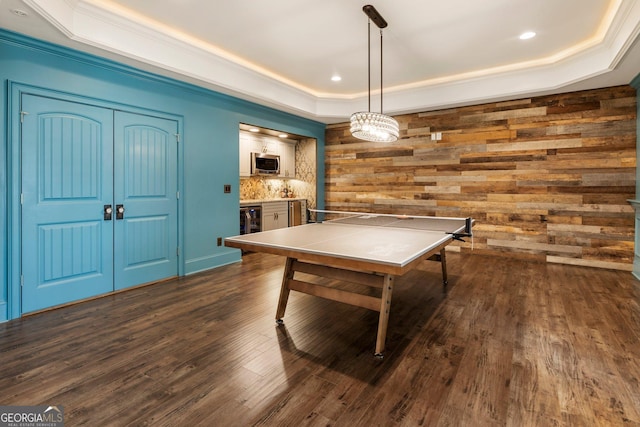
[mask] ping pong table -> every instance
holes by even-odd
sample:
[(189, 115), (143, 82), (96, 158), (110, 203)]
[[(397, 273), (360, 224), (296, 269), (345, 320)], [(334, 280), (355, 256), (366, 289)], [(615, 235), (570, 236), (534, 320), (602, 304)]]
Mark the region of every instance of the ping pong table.
[[(376, 311), (379, 315), (375, 355), (381, 359), (384, 349), (395, 276), (400, 276), (413, 269), (424, 260), (441, 261), (443, 285), (447, 285), (445, 247), (455, 240), (461, 240), (472, 235), (471, 230), (473, 223), (472, 218), (452, 218), (322, 211), (317, 210), (318, 217), (334, 215), (333, 219), (297, 226), (225, 238), (224, 245), (249, 251), (268, 253), (285, 256), (286, 260), (276, 316), (277, 324), (282, 324), (290, 291), (296, 291)], [(371, 292), (358, 292), (331, 285), (337, 280), (380, 289), (380, 297), (370, 295)], [(296, 273), (302, 273), (323, 278), (333, 279), (329, 285), (314, 283), (309, 280), (300, 280)]]

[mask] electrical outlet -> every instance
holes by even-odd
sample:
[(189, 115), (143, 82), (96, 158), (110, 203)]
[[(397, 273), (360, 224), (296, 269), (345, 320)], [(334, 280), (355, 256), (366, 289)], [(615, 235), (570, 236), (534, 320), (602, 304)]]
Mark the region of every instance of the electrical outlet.
[(227, 184), (225, 184), (224, 187), (224, 193), (231, 193), (231, 185)]
[(217, 246), (222, 246), (222, 239), (223, 238), (219, 237), (217, 239)]

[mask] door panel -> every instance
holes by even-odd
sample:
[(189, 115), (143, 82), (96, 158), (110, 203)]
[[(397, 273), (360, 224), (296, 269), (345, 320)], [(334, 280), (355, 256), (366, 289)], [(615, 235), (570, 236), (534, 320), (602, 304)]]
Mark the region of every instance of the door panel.
[(111, 110), (26, 94), (22, 98), (22, 111), (26, 112), (22, 126), (21, 152), (22, 190), (22, 273), (23, 277), (22, 312), (28, 312), (111, 291), (113, 276), (113, 222), (103, 220), (104, 205), (112, 202), (112, 190), (113, 114)]
[(122, 204), (124, 209), (123, 219), (115, 219), (115, 251), (114, 255), (115, 269), (115, 290), (175, 276), (178, 272), (177, 239), (177, 141), (178, 125), (176, 121), (116, 111), (115, 120), (114, 180), (114, 196), (117, 204)]

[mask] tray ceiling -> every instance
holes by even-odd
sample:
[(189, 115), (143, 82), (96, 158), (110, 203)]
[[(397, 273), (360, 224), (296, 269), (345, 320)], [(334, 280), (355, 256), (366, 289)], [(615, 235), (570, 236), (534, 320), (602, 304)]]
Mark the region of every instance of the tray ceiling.
[[(0, 17), (3, 28), (119, 61), (130, 65), (326, 123), (346, 122), (350, 114), (367, 108), (367, 16), (361, 11), (364, 4), (342, 0), (209, 1), (199, 0), (0, 0)], [(372, 3), (390, 25), (384, 31), (384, 111), (392, 115), (550, 93), (627, 84), (640, 72), (640, 47), (637, 39), (640, 32), (640, 2), (632, 0), (447, 0), (382, 0)], [(377, 27), (372, 24), (372, 110), (379, 111), (379, 36)], [(525, 31), (536, 31), (534, 39), (520, 40), (518, 36)], [(336, 74), (342, 78), (337, 82), (330, 80)]]

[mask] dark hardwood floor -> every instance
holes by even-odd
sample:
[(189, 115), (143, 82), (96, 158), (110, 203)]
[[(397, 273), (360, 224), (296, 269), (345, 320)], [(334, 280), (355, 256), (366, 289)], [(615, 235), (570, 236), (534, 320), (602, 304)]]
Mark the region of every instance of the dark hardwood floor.
[(165, 426), (371, 426), (414, 425), (437, 426), (640, 426), (640, 284), (630, 273), (452, 253), (448, 254), (449, 288), (443, 293), (439, 264), (430, 262), (396, 280), (384, 360), (373, 358), (378, 313), (292, 292), (282, 327), (273, 322), (285, 259), (274, 255), (248, 254), (242, 262), (205, 273), (137, 289), (0, 324), (0, 405), (56, 404), (65, 407), (65, 425), (115, 426), (134, 425)]

